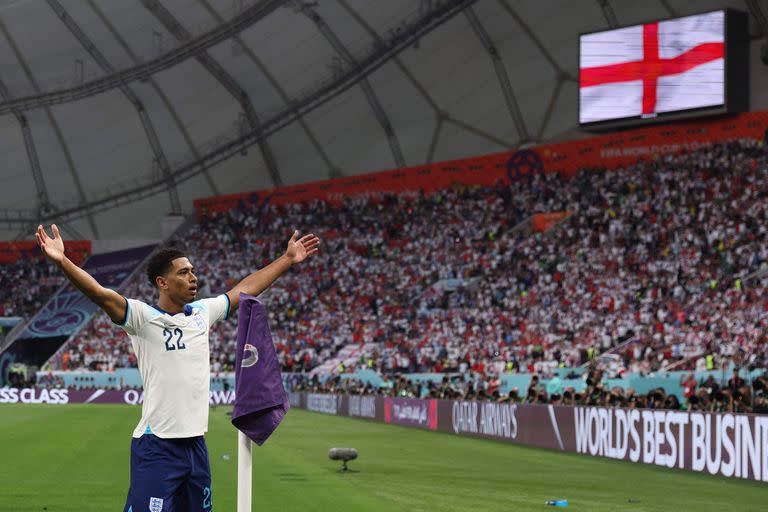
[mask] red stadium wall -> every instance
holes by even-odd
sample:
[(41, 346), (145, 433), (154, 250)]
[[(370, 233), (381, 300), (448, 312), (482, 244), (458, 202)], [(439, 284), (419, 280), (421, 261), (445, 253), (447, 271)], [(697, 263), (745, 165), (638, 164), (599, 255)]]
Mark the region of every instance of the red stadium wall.
[(460, 183), (468, 185), (492, 185), (500, 180), (513, 180), (532, 172), (558, 172), (571, 176), (580, 169), (592, 167), (618, 168), (643, 159), (649, 159), (660, 155), (695, 149), (706, 143), (743, 138), (762, 139), (768, 126), (768, 111), (745, 113), (735, 117), (636, 129), (608, 135), (556, 144), (543, 145), (516, 151), (380, 172), (271, 189), (198, 199), (194, 203), (199, 216), (206, 212), (225, 211), (241, 204), (262, 203), (267, 197), (272, 204), (283, 204), (319, 199), (338, 201), (346, 196), (376, 192), (397, 192), (422, 190), (428, 193)]
[[(42, 258), (42, 255), (35, 241), (28, 241), (0, 242), (0, 264), (7, 264), (14, 263), (21, 258)], [(68, 257), (77, 265), (81, 266), (83, 262), (91, 253), (91, 241), (87, 240), (67, 240), (65, 250)]]

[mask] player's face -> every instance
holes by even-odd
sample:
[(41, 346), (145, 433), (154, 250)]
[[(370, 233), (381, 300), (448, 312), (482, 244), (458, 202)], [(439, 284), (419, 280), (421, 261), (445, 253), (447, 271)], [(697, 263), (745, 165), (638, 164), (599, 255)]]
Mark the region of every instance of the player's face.
[(179, 302), (187, 303), (195, 300), (197, 293), (197, 279), (194, 273), (194, 268), (186, 256), (172, 261), (173, 267), (166, 276), (168, 287), (168, 293)]

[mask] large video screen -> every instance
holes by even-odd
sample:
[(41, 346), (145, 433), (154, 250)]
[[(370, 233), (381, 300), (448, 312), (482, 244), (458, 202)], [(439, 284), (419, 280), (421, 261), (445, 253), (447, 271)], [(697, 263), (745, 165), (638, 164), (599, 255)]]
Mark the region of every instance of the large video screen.
[(709, 113), (716, 114), (746, 110), (748, 52), (746, 14), (731, 10), (720, 10), (712, 12), (588, 34), (580, 35), (579, 121), (582, 126), (607, 126), (634, 125), (654, 120), (671, 119)]

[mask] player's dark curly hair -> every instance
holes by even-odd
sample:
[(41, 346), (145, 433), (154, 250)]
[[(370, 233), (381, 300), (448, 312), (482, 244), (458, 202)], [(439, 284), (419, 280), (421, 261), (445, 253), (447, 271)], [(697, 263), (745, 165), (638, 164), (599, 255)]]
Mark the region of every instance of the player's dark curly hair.
[(147, 276), (151, 285), (157, 288), (156, 278), (165, 274), (172, 268), (172, 261), (178, 258), (186, 257), (186, 254), (180, 250), (175, 248), (166, 247), (159, 249), (151, 256), (147, 266)]

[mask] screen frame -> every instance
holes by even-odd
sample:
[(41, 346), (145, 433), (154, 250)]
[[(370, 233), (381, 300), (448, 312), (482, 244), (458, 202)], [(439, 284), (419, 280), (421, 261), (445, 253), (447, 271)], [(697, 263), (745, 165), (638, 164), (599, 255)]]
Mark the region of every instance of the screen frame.
[[(695, 118), (728, 115), (747, 111), (749, 107), (749, 38), (747, 13), (733, 8), (709, 9), (708, 10), (683, 16), (677, 16), (651, 20), (599, 30), (579, 33), (576, 47), (577, 51), (578, 70), (577, 85), (578, 102), (577, 119), (579, 128), (588, 131), (599, 131), (642, 126)], [(650, 116), (639, 115), (582, 123), (581, 118), (582, 105), (580, 88), (581, 80), (581, 63), (582, 57), (581, 46), (582, 38), (589, 35), (603, 33), (626, 28), (639, 27), (647, 24), (680, 19), (713, 13), (724, 12), (724, 102), (719, 105), (691, 108), (660, 113)]]

